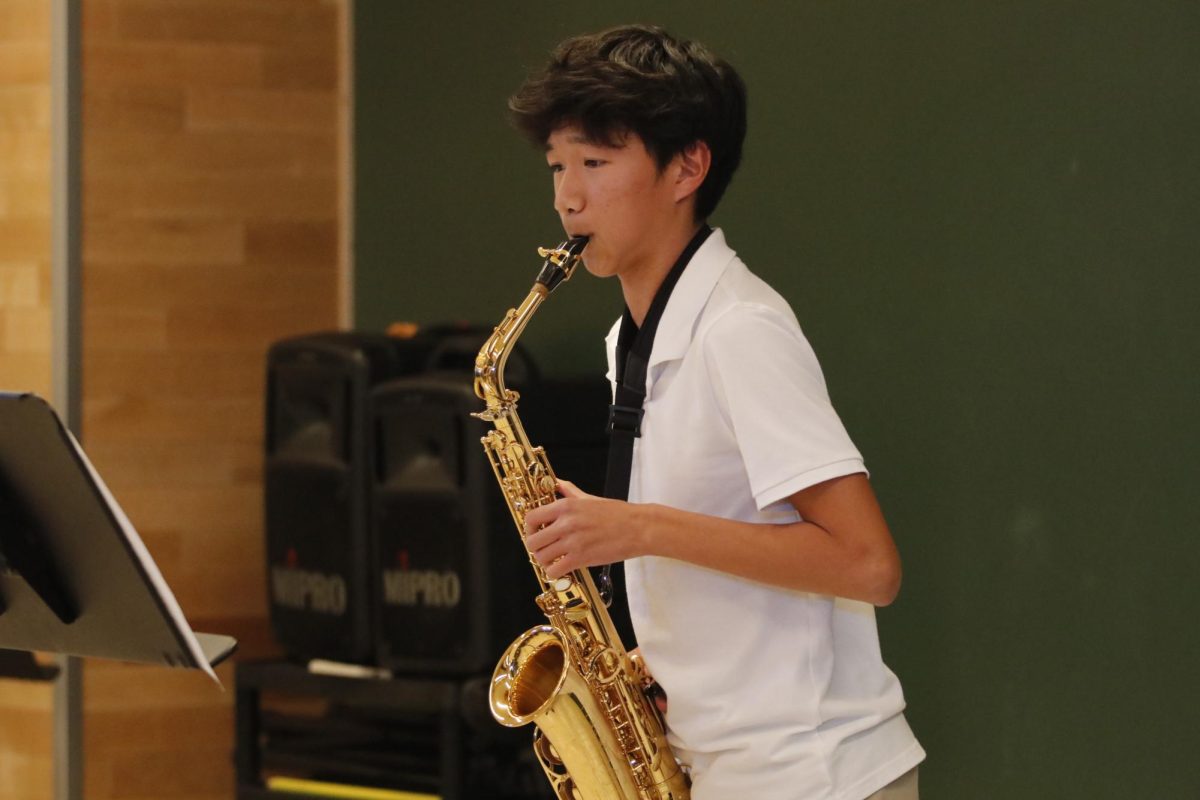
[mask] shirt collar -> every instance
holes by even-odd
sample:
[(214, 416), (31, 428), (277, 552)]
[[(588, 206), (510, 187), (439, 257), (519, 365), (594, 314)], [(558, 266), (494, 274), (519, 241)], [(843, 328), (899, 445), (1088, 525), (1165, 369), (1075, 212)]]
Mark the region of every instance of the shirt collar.
[[(715, 228), (700, 247), (684, 270), (672, 292), (662, 315), (649, 361), (648, 367), (683, 357), (691, 341), (695, 324), (715, 286), (737, 254), (727, 245), (721, 228)], [(606, 344), (610, 353), (614, 352), (622, 321), (619, 316), (606, 336)]]
[(723, 232), (718, 227), (698, 250), (680, 277), (663, 312), (649, 362), (650, 366), (683, 357), (692, 339), (695, 324), (709, 297), (726, 268), (737, 254), (726, 244)]

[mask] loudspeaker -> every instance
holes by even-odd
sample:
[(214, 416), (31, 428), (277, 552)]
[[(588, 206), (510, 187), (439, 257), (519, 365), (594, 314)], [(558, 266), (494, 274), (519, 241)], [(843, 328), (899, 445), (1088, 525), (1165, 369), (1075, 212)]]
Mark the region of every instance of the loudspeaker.
[[(299, 660), (319, 658), (372, 664), (375, 635), (369, 565), (375, 561), (369, 529), (371, 489), (368, 461), (372, 440), (367, 405), (371, 387), (400, 376), (452, 370), (460, 376), (470, 376), (475, 356), (492, 329), (462, 324), (446, 324), (407, 330), (400, 336), (355, 332), (322, 332), (276, 342), (268, 352), (264, 483), (267, 574), (271, 625), (277, 639), (289, 656)], [(514, 351), (513, 372), (519, 379), (537, 374), (523, 350)]]
[[(374, 579), (379, 664), (397, 671), (467, 674), (491, 670), (504, 648), (522, 631), (545, 620), (533, 601), (540, 589), (480, 441), (488, 426), (468, 415), (483, 408), (470, 383), (459, 377), (428, 377), (395, 380), (377, 387), (370, 398), (374, 438), (372, 475), (372, 533), (378, 555)], [(591, 489), (603, 478), (608, 391), (607, 382), (568, 383), (533, 380), (520, 401), (519, 412), (534, 445), (545, 445), (555, 471)]]
[(265, 461), (265, 521), (270, 621), (277, 640), (292, 657), (364, 662), (371, 660), (371, 620), (366, 565), (370, 556), (367, 529), (367, 469), (369, 436), (365, 413), (370, 387), (407, 369), (404, 348), (410, 345), (379, 335), (326, 332), (285, 340), (272, 345), (268, 353)]

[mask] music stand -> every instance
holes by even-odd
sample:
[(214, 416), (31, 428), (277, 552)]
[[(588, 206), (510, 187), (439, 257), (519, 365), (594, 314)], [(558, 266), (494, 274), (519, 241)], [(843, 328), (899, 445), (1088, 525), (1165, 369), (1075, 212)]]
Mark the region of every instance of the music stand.
[(75, 439), (50, 406), (37, 395), (0, 393), (0, 648), (18, 651), (41, 651), (201, 669), (216, 681), (213, 667), (237, 649), (232, 637), (194, 633), (140, 538)]

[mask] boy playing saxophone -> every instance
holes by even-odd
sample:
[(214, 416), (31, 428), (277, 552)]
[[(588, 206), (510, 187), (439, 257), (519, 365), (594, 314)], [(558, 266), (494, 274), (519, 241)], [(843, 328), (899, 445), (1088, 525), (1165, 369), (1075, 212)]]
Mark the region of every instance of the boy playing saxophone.
[(901, 579), (899, 556), (856, 449), (830, 404), (820, 367), (788, 304), (739, 260), (721, 232), (707, 224), (740, 161), (746, 122), (744, 85), (733, 68), (698, 43), (679, 40), (658, 28), (631, 26), (565, 40), (542, 72), (526, 81), (509, 102), (515, 124), (544, 151), (554, 184), (554, 206), (568, 235), (589, 237), (582, 259), (588, 272), (620, 281), (626, 311), (608, 335), (610, 378), (615, 384), (614, 441), (632, 445), (624, 469), (615, 470), (621, 499), (594, 497), (560, 480), (561, 499), (526, 514), (526, 544), (551, 578), (588, 566), (625, 561), (629, 608), (643, 661), (667, 694), (666, 718), (671, 745), (692, 774), (694, 800), (916, 798), (916, 766), (925, 755), (906, 723), (900, 682), (881, 660), (873, 609), (895, 599)]

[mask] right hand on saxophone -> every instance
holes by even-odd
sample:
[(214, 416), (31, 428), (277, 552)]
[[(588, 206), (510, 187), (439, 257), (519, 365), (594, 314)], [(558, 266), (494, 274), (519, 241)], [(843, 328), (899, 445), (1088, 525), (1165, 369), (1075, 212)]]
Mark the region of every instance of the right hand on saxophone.
[(647, 554), (644, 532), (649, 527), (644, 517), (649, 510), (646, 506), (590, 495), (569, 481), (558, 479), (557, 489), (561, 497), (550, 504), (527, 511), (525, 518), (526, 546), (543, 567), (548, 578), (553, 580), (572, 571), (586, 567), (608, 564)]
[[(636, 504), (590, 495), (571, 482), (560, 478), (556, 484), (560, 499), (527, 512), (525, 522), (527, 547), (543, 567), (551, 581), (576, 569), (612, 563), (645, 554), (644, 543), (639, 533), (646, 530), (645, 522), (638, 519), (643, 510)], [(652, 676), (638, 648), (630, 650), (630, 660), (641, 679), (643, 688), (661, 714), (665, 714), (667, 709), (666, 694)]]

